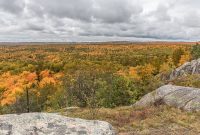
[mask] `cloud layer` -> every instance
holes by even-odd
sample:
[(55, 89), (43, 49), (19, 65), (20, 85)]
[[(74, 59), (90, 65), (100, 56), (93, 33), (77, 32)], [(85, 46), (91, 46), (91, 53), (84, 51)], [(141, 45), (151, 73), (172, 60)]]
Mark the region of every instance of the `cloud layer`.
[(98, 41), (121, 40), (132, 40), (130, 41), (139, 40), (143, 41), (146, 40), (200, 40), (200, 1), (198, 0), (153, 0), (78, 0), (0, 0), (0, 41)]

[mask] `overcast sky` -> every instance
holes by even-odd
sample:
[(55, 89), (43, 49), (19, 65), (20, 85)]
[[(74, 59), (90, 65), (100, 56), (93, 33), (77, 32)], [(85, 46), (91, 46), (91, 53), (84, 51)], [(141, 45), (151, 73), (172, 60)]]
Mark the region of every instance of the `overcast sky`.
[(160, 40), (184, 40), (195, 41), (200, 39), (200, 0), (0, 0), (0, 41), (109, 41), (124, 40), (137, 41)]

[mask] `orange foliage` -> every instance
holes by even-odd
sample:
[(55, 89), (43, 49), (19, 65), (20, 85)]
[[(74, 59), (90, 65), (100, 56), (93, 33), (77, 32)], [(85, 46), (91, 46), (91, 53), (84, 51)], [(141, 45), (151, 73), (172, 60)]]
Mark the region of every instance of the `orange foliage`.
[(50, 75), (50, 71), (49, 70), (45, 70), (40, 72), (40, 77), (43, 78), (51, 76)]
[(51, 74), (49, 70), (44, 70), (43, 72), (42, 70), (40, 74), (41, 80), (39, 83), (39, 87), (43, 88), (44, 87), (47, 85), (51, 84), (55, 85), (55, 84), (59, 83), (59, 79), (62, 77), (62, 73)]
[[(7, 72), (1, 75), (0, 78), (0, 89), (2, 92), (3, 93), (0, 98), (0, 105), (4, 106), (5, 105), (9, 105), (15, 103), (17, 98), (19, 95), (24, 93), (26, 89), (27, 89), (31, 88), (35, 83), (35, 86), (39, 85), (39, 87), (43, 87), (47, 85), (47, 84), (51, 84), (55, 85), (59, 83), (59, 78), (63, 77), (61, 73), (54, 74), (50, 74), (50, 72), (49, 70), (45, 70), (40, 73), (40, 77), (42, 78), (40, 82), (38, 82), (38, 77), (36, 73), (34, 71), (33, 73), (26, 71), (23, 72), (18, 75), (13, 75), (9, 72)], [(37, 91), (36, 93), (39, 95), (39, 94)]]
[(129, 70), (129, 75), (133, 78), (138, 80), (142, 79), (146, 79), (150, 77), (151, 77), (155, 70), (155, 69), (151, 64), (147, 64), (143, 66), (141, 66), (131, 67)]
[(137, 72), (138, 68), (136, 67), (130, 67), (129, 71), (129, 75), (133, 78), (139, 80), (140, 78), (138, 74), (138, 70)]
[(18, 75), (11, 75), (11, 73), (9, 72), (3, 74), (0, 78), (0, 86), (1, 90), (4, 90), (3, 94), (2, 94), (0, 103), (2, 106), (7, 104), (11, 104), (15, 102), (18, 95), (23, 93), (26, 88), (30, 88), (34, 83), (36, 83), (37, 76), (36, 73), (31, 73), (27, 71), (25, 71)]

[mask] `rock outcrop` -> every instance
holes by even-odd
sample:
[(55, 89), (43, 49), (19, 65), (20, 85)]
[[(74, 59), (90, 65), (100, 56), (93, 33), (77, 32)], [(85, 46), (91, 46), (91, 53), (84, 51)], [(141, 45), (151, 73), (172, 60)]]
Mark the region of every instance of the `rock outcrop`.
[(176, 78), (177, 77), (189, 74), (200, 74), (200, 59), (196, 59), (198, 60), (192, 60), (191, 62), (187, 62), (173, 71), (170, 75), (169, 79), (171, 80)]
[(70, 135), (115, 135), (115, 131), (114, 133), (112, 126), (109, 123), (101, 121), (94, 121), (78, 119), (74, 118), (70, 118), (55, 114), (41, 113), (29, 113), (25, 114), (21, 114), (17, 115), (17, 114), (4, 115), (0, 115), (0, 135)]
[(200, 111), (200, 89), (190, 87), (186, 87), (170, 85), (165, 85), (150, 93), (149, 93), (142, 98), (137, 102), (136, 102), (134, 106), (144, 107), (152, 105), (166, 104), (167, 105), (172, 106), (188, 111)]

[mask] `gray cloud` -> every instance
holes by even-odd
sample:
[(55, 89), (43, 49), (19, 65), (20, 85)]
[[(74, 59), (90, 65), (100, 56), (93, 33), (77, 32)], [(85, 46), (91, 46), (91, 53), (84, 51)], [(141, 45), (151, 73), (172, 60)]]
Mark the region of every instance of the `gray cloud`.
[[(83, 20), (87, 21), (91, 19), (92, 10), (91, 12), (92, 4), (92, 0), (58, 0), (60, 1), (54, 0), (34, 0), (30, 3), (33, 4), (37, 7), (41, 8), (41, 12), (38, 13), (41, 14), (45, 14), (50, 16), (48, 17), (52, 17), (52, 16), (60, 18), (70, 18), (74, 19)], [(33, 9), (30, 10), (35, 10), (32, 12), (37, 12), (37, 10)]]
[(93, 14), (92, 14), (94, 18), (98, 20), (98, 19), (104, 22), (111, 23), (129, 22), (132, 15), (139, 14), (142, 12), (142, 7), (139, 5), (133, 5), (130, 0), (96, 0), (94, 4)]
[(75, 41), (120, 40), (199, 40), (200, 36), (200, 1), (198, 0), (154, 0), (148, 1), (150, 0), (0, 0), (0, 37), (0, 41), (45, 41)]
[(23, 11), (25, 7), (25, 1), (21, 0), (0, 0), (0, 8), (1, 10), (15, 14), (17, 14)]

